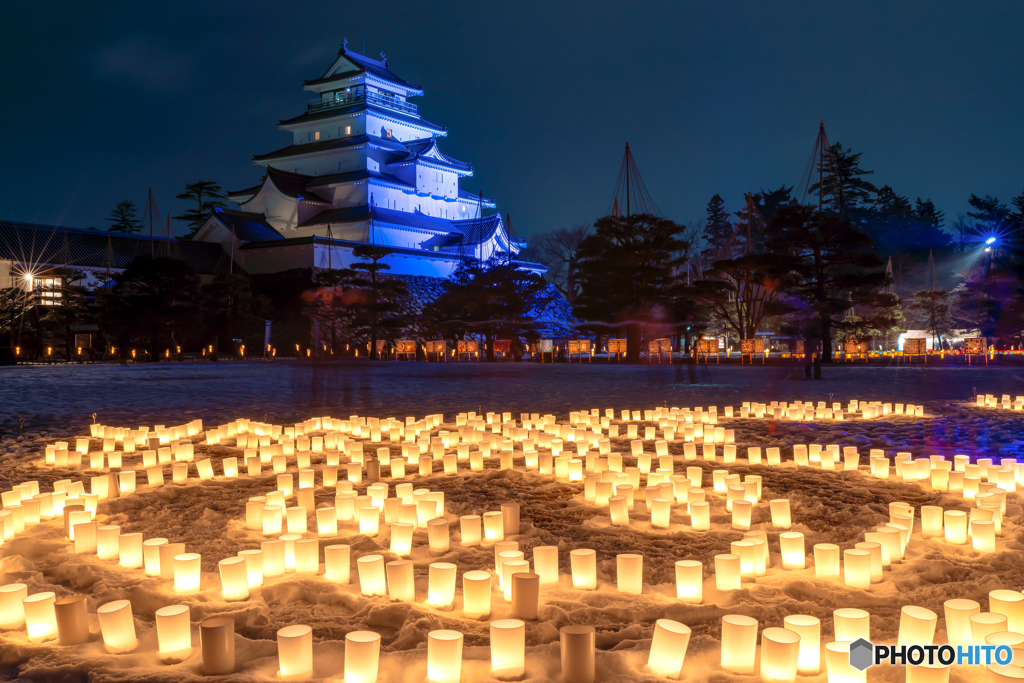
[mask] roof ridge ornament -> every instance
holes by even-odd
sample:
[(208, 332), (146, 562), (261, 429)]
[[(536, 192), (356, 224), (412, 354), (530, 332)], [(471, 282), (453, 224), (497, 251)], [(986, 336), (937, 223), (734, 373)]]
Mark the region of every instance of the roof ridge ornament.
[(382, 64), (387, 68), (387, 59), (384, 51), (383, 50), (379, 53), (380, 59)]
[(340, 56), (347, 52), (347, 47), (348, 41), (347, 36), (342, 39), (344, 40), (343, 41), (342, 46), (338, 53), (339, 55)]

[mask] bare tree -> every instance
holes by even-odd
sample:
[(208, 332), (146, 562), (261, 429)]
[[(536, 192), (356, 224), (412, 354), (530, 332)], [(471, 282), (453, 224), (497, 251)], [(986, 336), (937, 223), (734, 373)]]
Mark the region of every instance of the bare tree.
[(537, 240), (535, 253), (540, 261), (549, 268), (547, 277), (565, 297), (568, 302), (572, 303), (578, 293), (577, 265), (579, 248), (582, 243), (591, 233), (590, 225), (581, 223), (544, 234)]

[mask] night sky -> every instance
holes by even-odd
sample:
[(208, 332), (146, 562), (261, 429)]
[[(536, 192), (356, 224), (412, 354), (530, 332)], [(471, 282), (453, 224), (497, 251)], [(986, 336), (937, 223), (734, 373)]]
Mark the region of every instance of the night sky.
[(902, 194), (931, 199), (952, 218), (966, 211), (969, 193), (995, 194), (1005, 202), (1023, 190), (1024, 2), (678, 2), (218, 2), (203, 2), (5, 3), (0, 52), (3, 74), (0, 219), (105, 229), (109, 209), (125, 198), (142, 207), (150, 187), (163, 214), (186, 208), (174, 196), (185, 182), (214, 178), (228, 190), (252, 186), (261, 177), (250, 156), (290, 144), (290, 134), (277, 130), (277, 120), (300, 114), (313, 94), (302, 91), (302, 80), (323, 75), (347, 35), (350, 48), (376, 56), (384, 49), (393, 72), (425, 88), (425, 96), (414, 100), (425, 118), (450, 129), (441, 150), (474, 164), (476, 174), (462, 186), (495, 197), (521, 236), (593, 220), (607, 212), (627, 139), (654, 200), (665, 215), (683, 223), (703, 218), (706, 202), (716, 192), (736, 211), (745, 192), (797, 184), (810, 156), (820, 119), (830, 138), (863, 153), (863, 165)]

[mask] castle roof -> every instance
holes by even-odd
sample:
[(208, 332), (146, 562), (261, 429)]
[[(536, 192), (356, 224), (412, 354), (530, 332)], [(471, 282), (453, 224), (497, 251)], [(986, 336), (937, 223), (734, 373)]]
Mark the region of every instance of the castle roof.
[(344, 45), (339, 51), (339, 57), (343, 57), (356, 67), (332, 73), (337, 62), (320, 78), (305, 81), (305, 85), (320, 85), (329, 83), (333, 81), (341, 81), (361, 73), (367, 74), (381, 80), (401, 87), (422, 94), (422, 87), (404, 80), (392, 72), (385, 61), (376, 60), (347, 49)]
[(390, 163), (400, 163), (418, 160), (422, 160), (449, 166), (454, 170), (472, 173), (472, 164), (454, 159), (442, 153), (438, 147), (436, 138), (431, 137), (402, 143), (407, 151), (407, 156)]
[(247, 242), (277, 240), (283, 239), (282, 235), (267, 222), (265, 216), (261, 213), (248, 212), (221, 208), (217, 207), (212, 216), (233, 233), (240, 241)]
[(351, 105), (327, 108), (314, 111), (308, 111), (296, 117), (279, 121), (279, 126), (286, 126), (323, 120), (327, 120), (335, 117), (368, 111), (381, 118), (424, 128), (435, 132), (441, 135), (447, 135), (447, 128), (433, 123), (418, 116), (413, 116), (384, 107), (362, 101)]

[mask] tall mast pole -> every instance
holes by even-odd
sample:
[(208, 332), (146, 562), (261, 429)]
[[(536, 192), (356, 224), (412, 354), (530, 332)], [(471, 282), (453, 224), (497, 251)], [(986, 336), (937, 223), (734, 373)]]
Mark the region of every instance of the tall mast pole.
[(627, 220), (631, 217), (630, 202), (630, 153), (628, 140), (625, 145), (626, 181), (626, 207), (627, 209), (626, 214)]
[(823, 182), (823, 146), (824, 132), (823, 121), (821, 121), (820, 126), (818, 139), (819, 155), (819, 217), (822, 210)]

